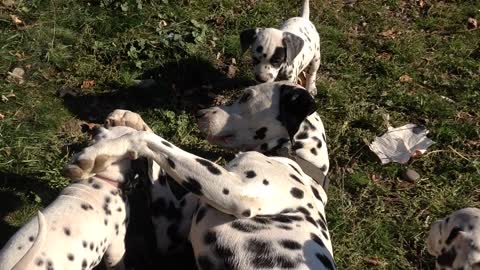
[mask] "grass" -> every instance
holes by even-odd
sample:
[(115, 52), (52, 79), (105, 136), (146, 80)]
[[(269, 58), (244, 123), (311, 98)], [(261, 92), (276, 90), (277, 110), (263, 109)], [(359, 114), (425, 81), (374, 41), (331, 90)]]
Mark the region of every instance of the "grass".
[[(336, 262), (340, 269), (432, 269), (434, 260), (426, 253), (424, 242), (429, 223), (459, 208), (480, 206), (480, 30), (467, 30), (467, 18), (480, 18), (480, 1), (408, 1), (392, 0), (354, 1), (352, 6), (344, 5), (343, 1), (314, 0), (311, 4), (311, 17), (321, 34), (323, 59), (318, 81), (318, 110), (326, 126), (332, 167), (327, 216), (332, 236)], [(78, 150), (88, 139), (79, 127), (82, 121), (99, 122), (109, 110), (118, 107), (130, 108), (142, 114), (155, 131), (185, 148), (215, 160), (230, 157), (201, 139), (190, 115), (198, 97), (211, 103), (209, 92), (230, 96), (232, 91), (223, 92), (223, 88), (236, 89), (244, 81), (252, 78), (248, 56), (240, 55), (238, 34), (243, 29), (256, 26), (277, 26), (283, 19), (299, 14), (300, 1), (273, 0), (179, 1), (111, 0), (73, 1), (69, 0), (33, 1), (4, 1), (0, 8), (0, 94), (8, 98), (0, 103), (0, 112), (4, 117), (0, 122), (0, 176), (2, 244), (39, 207), (46, 205), (68, 183), (59, 172), (74, 150)], [(386, 131), (385, 115), (394, 127), (412, 122), (426, 125), (435, 143), (425, 155), (405, 165), (391, 164), (382, 166), (365, 144)], [(153, 90), (132, 88), (135, 79), (157, 78), (161, 86)], [(235, 57), (238, 67), (236, 83), (224, 87), (226, 68), (231, 62)], [(5, 78), (17, 66), (26, 70), (24, 84), (13, 83)], [(413, 183), (403, 180), (401, 172), (410, 167), (420, 173), (421, 178)], [(58, 89), (73, 91), (77, 96), (58, 97)], [(193, 100), (177, 97), (194, 89)], [(17, 15), (24, 23), (16, 26), (9, 15)], [(81, 88), (85, 81), (95, 81), (94, 86)], [(408, 75), (412, 81), (400, 81), (402, 75)]]

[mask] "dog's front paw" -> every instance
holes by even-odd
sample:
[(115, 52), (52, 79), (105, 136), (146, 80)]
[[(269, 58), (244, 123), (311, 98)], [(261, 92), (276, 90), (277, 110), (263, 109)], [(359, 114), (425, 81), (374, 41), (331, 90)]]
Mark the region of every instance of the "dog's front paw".
[(130, 127), (139, 131), (151, 131), (151, 130), (138, 113), (126, 110), (117, 109), (108, 115), (104, 125), (108, 128), (115, 126), (125, 126)]
[(311, 96), (314, 97), (317, 95), (317, 89), (315, 85), (313, 86), (312, 86), (307, 89)]
[(104, 171), (109, 166), (113, 163), (113, 159), (111, 156), (103, 154), (97, 155), (93, 153), (89, 153), (91, 149), (86, 149), (87, 151), (84, 150), (83, 152), (73, 158), (72, 162), (64, 167), (63, 175), (73, 180), (78, 179), (86, 179), (90, 177), (96, 173)]

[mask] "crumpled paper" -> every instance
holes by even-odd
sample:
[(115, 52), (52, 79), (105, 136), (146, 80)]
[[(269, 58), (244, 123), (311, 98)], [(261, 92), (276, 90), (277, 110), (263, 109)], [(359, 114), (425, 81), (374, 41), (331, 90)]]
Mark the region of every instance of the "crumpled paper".
[(428, 130), (423, 126), (412, 124), (407, 124), (398, 128), (389, 127), (387, 132), (380, 137), (376, 137), (374, 141), (368, 146), (381, 160), (382, 164), (386, 164), (391, 162), (395, 162), (403, 164), (407, 163), (411, 157), (415, 157), (425, 153), (427, 148), (435, 142), (426, 137)]

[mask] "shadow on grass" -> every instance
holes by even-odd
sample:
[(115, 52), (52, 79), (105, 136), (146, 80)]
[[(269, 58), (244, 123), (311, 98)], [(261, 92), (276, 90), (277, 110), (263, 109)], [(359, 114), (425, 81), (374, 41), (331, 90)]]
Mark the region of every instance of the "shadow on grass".
[(191, 113), (199, 109), (208, 107), (215, 103), (215, 96), (229, 90), (240, 88), (252, 84), (251, 80), (237, 79), (230, 79), (207, 60), (199, 57), (192, 57), (168, 63), (162, 66), (144, 72), (142, 79), (137, 85), (127, 88), (112, 84), (111, 90), (105, 93), (82, 95), (80, 89), (61, 88), (58, 94), (64, 101), (65, 106), (79, 119), (98, 123), (103, 121), (108, 114), (115, 109), (127, 109), (139, 113), (152, 108), (161, 108), (177, 110), (185, 110)]
[(37, 179), (30, 177), (7, 172), (0, 172), (0, 247), (2, 247), (15, 232), (18, 228), (11, 225), (5, 222), (4, 218), (11, 213), (21, 209), (28, 202), (25, 202), (25, 198), (18, 194), (22, 193), (25, 194), (27, 198), (30, 196), (39, 196), (45, 205), (51, 202), (55, 197), (58, 191), (48, 187), (48, 185)]

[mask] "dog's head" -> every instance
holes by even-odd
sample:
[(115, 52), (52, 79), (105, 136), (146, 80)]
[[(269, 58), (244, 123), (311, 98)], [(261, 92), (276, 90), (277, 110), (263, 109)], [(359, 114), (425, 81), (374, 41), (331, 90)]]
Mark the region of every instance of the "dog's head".
[(271, 82), (275, 80), (281, 68), (287, 65), (291, 65), (296, 56), (300, 53), (304, 45), (304, 40), (298, 36), (289, 32), (285, 32), (274, 28), (256, 28), (244, 30), (240, 35), (240, 39), (243, 53), (249, 48), (251, 48), (252, 61), (255, 68), (255, 79), (259, 82)]
[(436, 269), (453, 269), (476, 270), (480, 270), (480, 209), (474, 208), (465, 208), (455, 212), (443, 219), (437, 221), (432, 224), (427, 240), (427, 249), (430, 254), (436, 257)]
[(208, 108), (197, 112), (197, 120), (201, 132), (207, 135), (207, 140), (214, 144), (229, 148), (236, 148), (244, 150), (252, 150), (261, 146), (262, 150), (269, 150), (262, 146), (273, 140), (289, 138), (291, 139), (297, 132), (301, 123), (311, 114), (316, 111), (315, 101), (304, 88), (287, 82), (274, 82), (256, 85), (245, 89), (241, 97), (231, 105)]
[[(101, 171), (95, 173), (95, 175), (115, 182), (122, 183), (126, 181), (128, 177), (131, 172), (131, 160), (127, 159), (124, 159), (119, 161), (112, 164)], [(95, 130), (95, 134), (91, 142), (91, 145), (103, 142), (103, 141), (117, 138), (129, 133), (136, 132), (136, 130), (132, 128), (124, 126), (116, 126), (108, 128), (100, 127)], [(64, 175), (70, 178), (73, 182), (83, 180), (77, 177), (78, 175), (72, 168), (67, 165), (64, 170)], [(94, 167), (103, 167), (102, 164), (97, 164), (97, 162), (101, 162), (101, 159), (97, 159), (94, 164), (92, 160), (90, 164), (79, 164), (79, 166)]]

